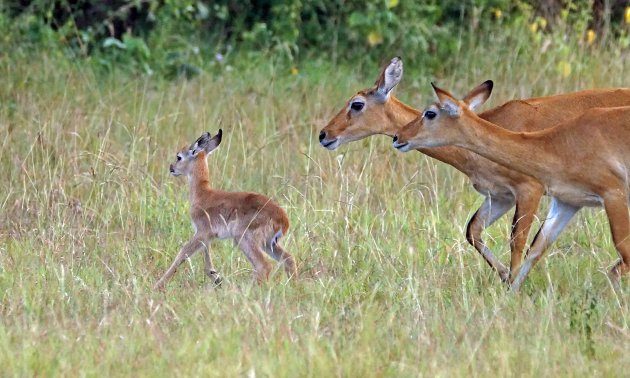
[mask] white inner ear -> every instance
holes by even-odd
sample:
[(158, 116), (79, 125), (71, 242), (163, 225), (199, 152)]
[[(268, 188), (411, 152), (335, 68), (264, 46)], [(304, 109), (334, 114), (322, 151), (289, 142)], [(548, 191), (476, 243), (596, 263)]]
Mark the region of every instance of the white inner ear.
[(460, 107), (455, 103), (449, 100), (446, 100), (442, 102), (442, 107), (445, 112), (450, 116), (459, 116), (460, 114)]
[(402, 77), (403, 70), (402, 61), (399, 60), (393, 63), (392, 63), (386, 68), (384, 76), (384, 82), (381, 88), (379, 88), (379, 91), (382, 96), (388, 97), (393, 89), (400, 81)]
[(468, 106), (471, 111), (474, 111), (485, 102), (485, 98), (483, 94), (478, 94), (480, 95), (475, 96), (468, 102)]

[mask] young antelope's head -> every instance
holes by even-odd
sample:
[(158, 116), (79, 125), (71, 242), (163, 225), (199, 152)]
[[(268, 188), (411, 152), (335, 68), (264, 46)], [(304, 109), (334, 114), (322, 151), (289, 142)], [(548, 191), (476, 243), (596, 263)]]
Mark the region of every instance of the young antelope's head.
[(493, 82), (488, 80), (472, 90), (462, 100), (458, 100), (448, 92), (432, 84), (436, 96), (438, 101), (426, 108), (420, 116), (402, 128), (393, 138), (393, 147), (400, 151), (405, 152), (418, 148), (430, 148), (458, 144), (460, 138), (462, 123), (462, 117), (467, 112), (473, 112), (489, 98), (493, 87)]
[(196, 162), (200, 161), (206, 164), (205, 160), (209, 154), (213, 151), (220, 145), (222, 137), (222, 131), (221, 128), (213, 138), (209, 132), (207, 132), (197, 139), (193, 144), (188, 147), (185, 146), (178, 151), (175, 162), (170, 164), (170, 173), (174, 176), (189, 175), (193, 170)]
[(388, 121), (385, 112), (385, 105), (389, 101), (392, 90), (402, 80), (403, 68), (401, 57), (395, 57), (383, 68), (373, 87), (359, 91), (349, 99), (346, 104), (320, 132), (319, 137), (320, 145), (332, 151), (343, 144), (361, 139), (371, 135), (378, 134), (383, 128), (383, 124)]

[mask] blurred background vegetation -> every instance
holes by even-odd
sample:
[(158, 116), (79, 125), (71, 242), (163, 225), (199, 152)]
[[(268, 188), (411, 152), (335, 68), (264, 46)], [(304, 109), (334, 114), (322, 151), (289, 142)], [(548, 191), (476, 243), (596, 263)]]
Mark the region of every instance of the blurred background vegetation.
[[(506, 49), (525, 47), (535, 54), (550, 48), (571, 50), (604, 48), (621, 59), (630, 47), (630, 2), (626, 0), (541, 0), (533, 1), (511, 0), (378, 0), (356, 1), (330, 0), (230, 0), (207, 1), (187, 0), (53, 0), (5, 0), (0, 5), (1, 54), (28, 54), (34, 50), (47, 49), (69, 55), (73, 59), (82, 59), (105, 71), (122, 70), (171, 78), (179, 76), (192, 77), (205, 70), (230, 68), (238, 56), (264, 55), (286, 65), (289, 73), (297, 74), (300, 62), (315, 59), (373, 65), (399, 54), (411, 65), (438, 70), (457, 59), (461, 52), (485, 43), (502, 43)], [(499, 40), (492, 35), (502, 35)]]

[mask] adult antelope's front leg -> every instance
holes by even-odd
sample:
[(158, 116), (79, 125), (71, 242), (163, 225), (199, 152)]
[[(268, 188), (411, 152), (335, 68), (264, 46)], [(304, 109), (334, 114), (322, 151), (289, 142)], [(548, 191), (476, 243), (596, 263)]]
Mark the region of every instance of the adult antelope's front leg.
[(570, 205), (553, 198), (551, 206), (548, 215), (543, 224), (537, 233), (528, 252), (525, 260), (518, 271), (511, 287), (517, 292), (532, 268), (543, 256), (548, 247), (554, 242), (575, 214), (581, 207)]
[(467, 226), (466, 236), (467, 240), (482, 256), (489, 265), (498, 273), (502, 280), (507, 282), (509, 275), (508, 269), (497, 259), (484, 242), (481, 235), (484, 229), (488, 227), (508, 211), (510, 210), (514, 203), (511, 199), (501, 198), (486, 196), (485, 200), (477, 211), (470, 220)]
[(195, 253), (199, 249), (205, 247), (203, 240), (201, 238), (195, 237), (184, 245), (178, 254), (174, 261), (169, 268), (153, 287), (157, 290), (163, 289), (165, 285), (175, 273), (177, 269), (184, 261)]
[(620, 190), (604, 197), (604, 205), (608, 218), (614, 244), (621, 258), (611, 269), (609, 275), (615, 286), (618, 286), (618, 281), (620, 276), (630, 271), (630, 218), (628, 214), (627, 200), (628, 196), (627, 192)]
[(510, 243), (511, 250), (510, 273), (510, 280), (514, 280), (516, 274), (522, 262), (522, 255), (527, 242), (528, 236), (542, 197), (544, 193), (544, 187), (537, 185), (534, 187), (521, 188), (516, 194), (516, 208), (513, 219)]

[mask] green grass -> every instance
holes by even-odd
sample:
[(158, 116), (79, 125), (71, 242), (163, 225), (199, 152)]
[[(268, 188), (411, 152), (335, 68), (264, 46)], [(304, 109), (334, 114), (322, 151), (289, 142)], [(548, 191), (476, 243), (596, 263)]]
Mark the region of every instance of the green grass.
[[(596, 375), (621, 376), (630, 366), (630, 307), (610, 289), (604, 271), (617, 259), (602, 210), (583, 211), (533, 271), (520, 294), (509, 293), (463, 237), (464, 225), (482, 200), (461, 174), (418, 153), (401, 154), (391, 149), (389, 138), (375, 137), (330, 152), (317, 145), (317, 132), (356, 90), (371, 85), (378, 72), (377, 66), (338, 66), (319, 61), (301, 64), (298, 77), (270, 61), (240, 62), (221, 74), (205, 74), (193, 81), (166, 82), (123, 74), (97, 75), (85, 66), (52, 53), (16, 54), (2, 58), (0, 97), (0, 161), (4, 174), (0, 184), (0, 365), (4, 375), (163, 376), (167, 375), (250, 376), (440, 376), (497, 374), (507, 376)], [(192, 142), (202, 131), (224, 128), (224, 143), (209, 160), (213, 186), (228, 190), (253, 190), (273, 196), (287, 211), (293, 224), (284, 243), (298, 261), (301, 280), (288, 282), (280, 270), (267, 285), (252, 285), (250, 266), (240, 251), (227, 242), (214, 242), (211, 247), (216, 267), (226, 280), (219, 290), (209, 287), (200, 254), (180, 269), (163, 294), (150, 289), (191, 233), (185, 181), (168, 176), (168, 165), (181, 145)], [(524, 47), (508, 50), (497, 35), (495, 44), (466, 51), (438, 75), (422, 67), (408, 67), (397, 95), (419, 108), (430, 101), (430, 78), (460, 94), (489, 77), (496, 81), (491, 107), (509, 99), (601, 86), (630, 86), (623, 57), (582, 48), (564, 54), (524, 52)], [(501, 260), (508, 261), (508, 216), (486, 233)], [(562, 78), (555, 67), (563, 59), (574, 67), (570, 77)]]

